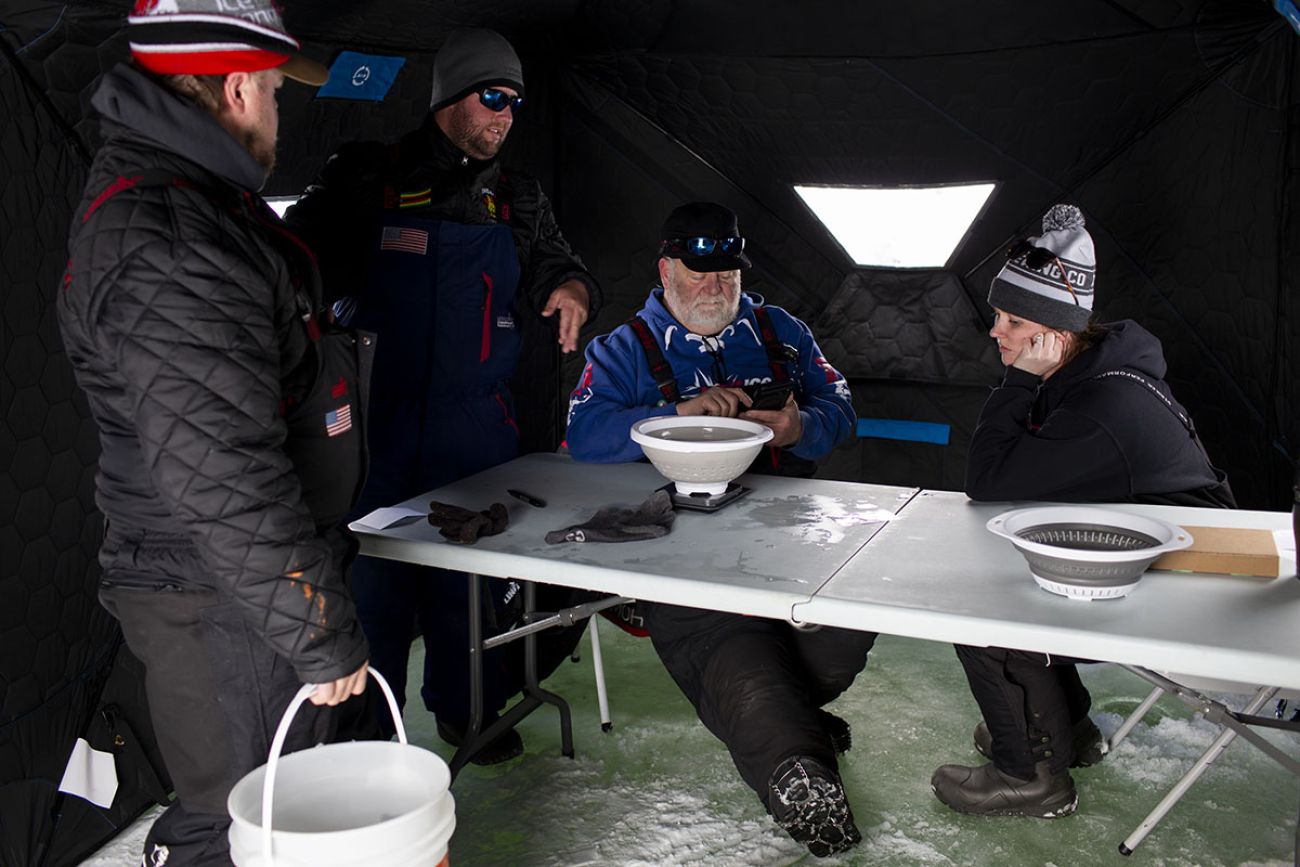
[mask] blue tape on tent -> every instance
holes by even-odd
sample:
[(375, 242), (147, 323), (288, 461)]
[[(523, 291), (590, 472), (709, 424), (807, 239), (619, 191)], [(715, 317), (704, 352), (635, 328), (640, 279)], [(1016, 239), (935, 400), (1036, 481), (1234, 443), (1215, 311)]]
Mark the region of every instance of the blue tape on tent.
[(386, 96), (406, 60), (402, 57), (363, 54), (350, 51), (342, 51), (331, 66), (327, 82), (318, 89), (316, 97), (382, 102)]
[(866, 437), (932, 443), (946, 446), (949, 442), (950, 426), (945, 424), (887, 419), (861, 418), (857, 420), (856, 435), (860, 438)]

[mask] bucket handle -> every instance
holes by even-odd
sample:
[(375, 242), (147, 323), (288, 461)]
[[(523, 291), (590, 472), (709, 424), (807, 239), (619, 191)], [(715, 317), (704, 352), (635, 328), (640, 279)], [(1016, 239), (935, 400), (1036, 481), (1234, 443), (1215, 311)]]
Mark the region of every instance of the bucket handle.
[[(278, 763), (289, 728), (300, 707), (316, 690), (316, 684), (303, 684), (291, 701), (281, 719), (273, 738), (268, 759), (262, 794), (262, 850), (265, 867), (274, 867), (272, 848), (272, 818), (274, 785)], [(398, 739), (401, 744), (408, 744), (400, 710), (389, 684), (379, 672), (371, 668), (367, 673), (379, 686), (384, 694), (393, 718)]]

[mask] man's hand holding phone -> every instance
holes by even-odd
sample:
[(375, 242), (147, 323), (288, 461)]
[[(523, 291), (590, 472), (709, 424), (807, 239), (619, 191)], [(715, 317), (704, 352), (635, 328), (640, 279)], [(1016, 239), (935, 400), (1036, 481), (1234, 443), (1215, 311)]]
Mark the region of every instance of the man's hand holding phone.
[(777, 410), (782, 409), (793, 392), (793, 382), (789, 380), (778, 382), (768, 382), (745, 386), (744, 391), (752, 398), (751, 410)]
[(770, 442), (771, 446), (780, 448), (795, 445), (802, 436), (802, 420), (793, 393), (793, 383), (789, 380), (778, 383), (765, 383), (752, 387), (753, 402), (750, 409), (741, 413), (740, 417), (766, 426), (773, 430), (774, 436)]

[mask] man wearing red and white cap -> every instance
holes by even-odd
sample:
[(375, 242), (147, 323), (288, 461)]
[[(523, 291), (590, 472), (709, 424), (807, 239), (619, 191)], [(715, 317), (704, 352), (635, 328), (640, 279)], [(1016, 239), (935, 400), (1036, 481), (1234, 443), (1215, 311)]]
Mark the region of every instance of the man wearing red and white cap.
[(131, 54), (142, 68), (158, 74), (222, 75), (235, 71), (250, 72), (276, 68), (292, 79), (316, 86), (323, 85), (329, 74), (323, 66), (301, 55), (299, 42), (285, 30), (278, 8), (269, 0), (240, 0), (234, 3), (215, 0), (139, 0), (128, 18)]
[(286, 76), (317, 85), (327, 78), (324, 68), (302, 56), (269, 0), (141, 0), (127, 21), (133, 61), (107, 72), (91, 102), (102, 120), (104, 144), (95, 157), (69, 240), (70, 260), (56, 297), (64, 344), (99, 431), (98, 504), (106, 519), (100, 601), (120, 623), (128, 647), (144, 663), (151, 720), (177, 799), (152, 826), (145, 843), (145, 867), (230, 864), (225, 798), (236, 780), (265, 761), (274, 725), (302, 683), (318, 685), (290, 732), (290, 750), (330, 738), (336, 706), (365, 687), (369, 651), (344, 579), (357, 546), (340, 526), (360, 484), (364, 446), (359, 428), (368, 367), (367, 338), (334, 328), (321, 314), (320, 279), (313, 259), (257, 195), (274, 163), (278, 124), (275, 93)]

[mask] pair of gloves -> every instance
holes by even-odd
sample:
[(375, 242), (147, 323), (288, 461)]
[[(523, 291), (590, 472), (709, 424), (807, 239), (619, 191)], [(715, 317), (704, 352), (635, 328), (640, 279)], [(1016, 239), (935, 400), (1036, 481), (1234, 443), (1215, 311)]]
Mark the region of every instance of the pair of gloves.
[[(546, 533), (545, 541), (551, 544), (567, 542), (624, 542), (662, 537), (670, 531), (676, 515), (667, 491), (659, 490), (637, 507), (607, 506), (600, 509), (586, 522)], [(500, 534), (508, 526), (508, 512), (502, 503), (494, 503), (486, 510), (476, 511), (437, 501), (430, 501), (427, 519), (430, 524), (439, 527), (441, 536), (460, 544), (473, 544), (479, 537)]]

